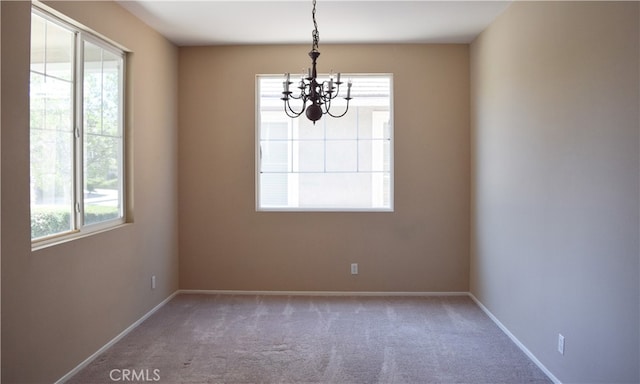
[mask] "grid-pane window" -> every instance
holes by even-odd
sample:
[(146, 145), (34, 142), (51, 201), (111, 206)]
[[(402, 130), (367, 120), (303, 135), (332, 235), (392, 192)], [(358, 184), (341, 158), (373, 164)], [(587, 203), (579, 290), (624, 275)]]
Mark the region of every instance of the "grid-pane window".
[(30, 133), (31, 232), (33, 241), (42, 241), (60, 236), (89, 231), (124, 222), (123, 119), (124, 52), (72, 25), (55, 18), (44, 11), (34, 7), (32, 13), (31, 34)]
[[(389, 211), (393, 209), (393, 164), (392, 90), (392, 80), (390, 75), (352, 75), (352, 98), (348, 113), (340, 118), (333, 118), (326, 115), (314, 124), (303, 116), (293, 119), (286, 116), (281, 99), (282, 77), (270, 76), (258, 76), (257, 171), (257, 210), (374, 210)], [(336, 104), (334, 113), (340, 113), (343, 106)]]

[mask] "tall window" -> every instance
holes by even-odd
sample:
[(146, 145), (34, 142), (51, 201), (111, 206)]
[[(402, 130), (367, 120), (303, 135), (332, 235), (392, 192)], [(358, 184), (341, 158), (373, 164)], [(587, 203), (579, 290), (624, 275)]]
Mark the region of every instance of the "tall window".
[(63, 235), (88, 232), (124, 222), (123, 111), (124, 71), (124, 52), (108, 43), (35, 7), (33, 7), (31, 21), (30, 135), (31, 231), (33, 241), (43, 241)]
[[(281, 98), (282, 76), (262, 76), (258, 77), (257, 160), (257, 210), (268, 210), (391, 211), (393, 207), (393, 157), (392, 80), (391, 75), (350, 75), (353, 83), (349, 112), (343, 118), (333, 118), (325, 115), (315, 125), (303, 116), (295, 119), (288, 118), (284, 112)], [(336, 101), (331, 106), (339, 114), (345, 108)]]

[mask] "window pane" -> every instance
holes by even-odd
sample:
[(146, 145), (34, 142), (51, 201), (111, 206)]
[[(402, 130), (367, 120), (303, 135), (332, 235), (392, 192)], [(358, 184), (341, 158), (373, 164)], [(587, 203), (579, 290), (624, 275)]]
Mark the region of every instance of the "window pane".
[(36, 71), (42, 74), (45, 74), (46, 30), (46, 22), (43, 18), (36, 15), (32, 15), (31, 26), (31, 71)]
[(289, 130), (289, 125), (285, 122), (271, 122), (265, 121), (263, 116), (263, 123), (261, 131), (261, 138), (265, 140), (285, 140), (290, 138)]
[(88, 225), (122, 217), (123, 153), (122, 120), (122, 58), (92, 43), (84, 42), (84, 85), (83, 89), (84, 139), (84, 223)]
[[(313, 140), (324, 139), (325, 135), (324, 129), (319, 129), (319, 127), (314, 125), (310, 120), (304, 119), (296, 119), (296, 123), (294, 127), (294, 139), (309, 140)], [(319, 124), (320, 128), (323, 125)]]
[(330, 173), (320, 174), (312, 173), (299, 175), (299, 202), (298, 207), (302, 208), (317, 209), (360, 209), (388, 207), (389, 202), (384, 200), (383, 186), (382, 179), (378, 180), (369, 173)]
[(390, 142), (387, 140), (362, 140), (358, 142), (358, 162), (359, 170), (365, 172), (367, 171), (386, 172), (390, 171), (389, 167), (390, 163)]
[(326, 141), (326, 168), (328, 172), (354, 172), (358, 170), (357, 159), (357, 140), (352, 140), (348, 141), (344, 140), (338, 141)]
[(46, 22), (46, 67), (45, 71), (46, 75), (70, 81), (73, 79), (73, 72), (74, 42), (75, 34), (69, 30), (50, 22)]
[(261, 172), (287, 172), (291, 171), (290, 160), (290, 141), (261, 141)]
[(294, 171), (301, 172), (323, 172), (325, 169), (325, 159), (324, 155), (325, 151), (325, 142), (317, 140), (309, 140), (305, 141), (296, 141), (294, 147), (294, 153), (296, 153), (298, 157), (297, 162), (293, 163), (297, 165)]
[(265, 207), (278, 207), (289, 206), (289, 181), (290, 175), (285, 173), (262, 173), (260, 176), (260, 187), (262, 191), (260, 198), (260, 206)]
[(119, 176), (121, 149), (122, 144), (119, 138), (88, 134), (85, 140), (85, 190), (84, 194), (85, 224), (91, 224), (120, 217), (121, 198), (120, 194), (121, 180)]
[(333, 139), (350, 139), (355, 140), (358, 136), (358, 126), (357, 113), (354, 113), (355, 109), (350, 113), (348, 113), (341, 118), (324, 117), (327, 119), (326, 124), (326, 137), (328, 140)]
[(54, 79), (32, 72), (30, 92), (30, 164), (31, 216), (32, 238), (38, 238), (68, 231), (74, 229), (73, 218), (73, 122), (72, 85), (65, 81)]

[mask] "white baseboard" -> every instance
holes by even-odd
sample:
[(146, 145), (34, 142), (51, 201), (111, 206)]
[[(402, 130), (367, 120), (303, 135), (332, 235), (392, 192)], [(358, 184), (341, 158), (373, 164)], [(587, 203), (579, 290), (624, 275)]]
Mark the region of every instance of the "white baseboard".
[(107, 343), (73, 369), (54, 383), (57, 384), (62, 384), (88, 365), (101, 354), (120, 340), (154, 313), (162, 307), (178, 294), (179, 291), (176, 291), (144, 315)]
[(557, 378), (537, 359), (533, 353), (526, 348), (507, 328), (487, 309), (472, 293), (468, 292), (468, 295), (507, 336), (526, 354), (528, 358), (534, 362), (555, 384), (562, 384), (562, 382)]
[(183, 294), (203, 294), (238, 295), (251, 295), (274, 296), (383, 296), (392, 297), (411, 296), (416, 297), (439, 296), (467, 296), (469, 292), (380, 292), (358, 291), (259, 291), (237, 290), (179, 290), (178, 293)]

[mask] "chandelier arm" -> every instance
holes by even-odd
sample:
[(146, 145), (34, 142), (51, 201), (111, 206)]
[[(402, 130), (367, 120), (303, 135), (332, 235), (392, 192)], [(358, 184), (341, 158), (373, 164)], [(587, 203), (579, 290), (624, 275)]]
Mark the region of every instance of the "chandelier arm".
[[(292, 92), (288, 92), (287, 99), (302, 100), (306, 99), (306, 95), (304, 93), (304, 88), (297, 87), (300, 89), (298, 96), (295, 96)], [(283, 93), (284, 95), (284, 92)]]
[(304, 95), (301, 92), (301, 94), (297, 96), (291, 95), (289, 95), (289, 99), (300, 100), (304, 99)]
[[(339, 96), (340, 90), (340, 85), (344, 82), (335, 82), (333, 83), (334, 85), (335, 91), (327, 92), (323, 92), (322, 96), (323, 100), (332, 100)], [(324, 81), (322, 84), (322, 88), (324, 91), (324, 84), (328, 82)], [(326, 89), (329, 89), (328, 85)]]
[(329, 101), (334, 99), (338, 96), (339, 92), (337, 90), (336, 92), (326, 93), (326, 96), (322, 97), (326, 100), (330, 100)]
[(345, 111), (341, 114), (340, 115), (336, 115), (332, 114), (328, 109), (326, 113), (330, 116), (336, 118), (340, 118), (344, 116), (345, 116), (348, 111), (349, 107), (349, 103), (350, 99), (347, 99), (347, 103)]
[(305, 100), (301, 109), (298, 113), (290, 106), (290, 103), (287, 99), (285, 102), (285, 107), (284, 109), (287, 115), (288, 116), (292, 118), (296, 118), (302, 115), (304, 112), (306, 108), (306, 100)]
[(335, 92), (332, 94), (334, 95), (333, 98), (337, 97), (339, 95), (340, 91), (340, 84), (341, 86), (342, 82), (334, 82), (335, 86)]
[(331, 106), (331, 101), (329, 100), (323, 100), (323, 104), (322, 102), (321, 107), (324, 111), (323, 112), (323, 114), (328, 114)]
[(286, 107), (285, 109), (284, 109), (287, 116), (291, 118), (297, 118), (301, 116), (302, 112), (298, 114), (295, 114), (288, 111)]

